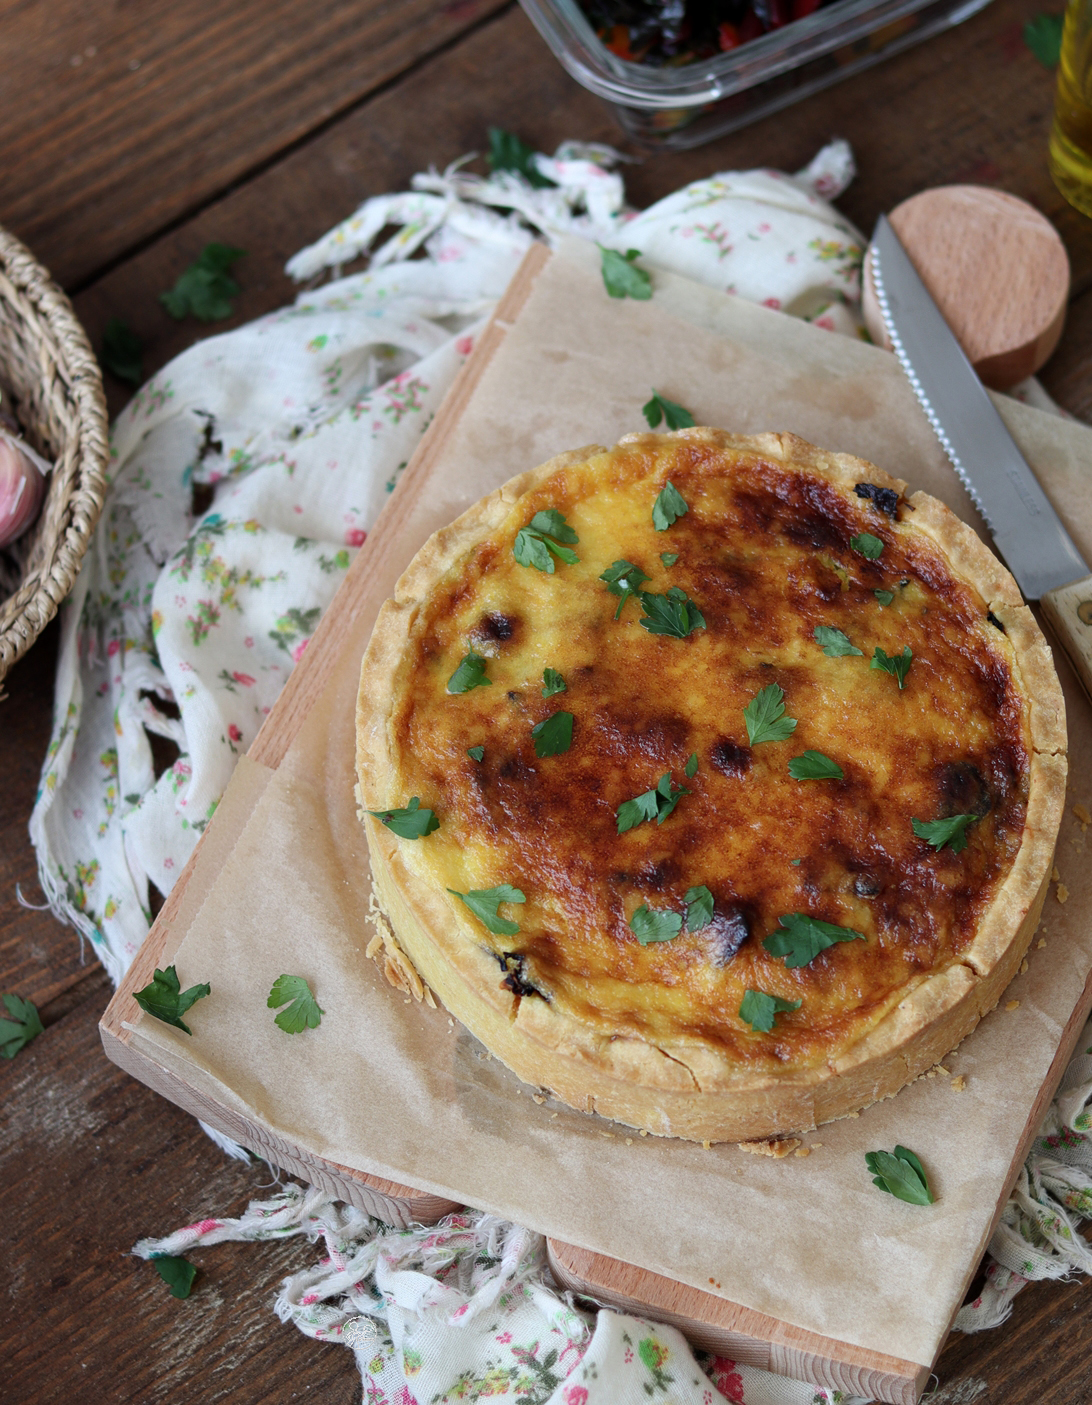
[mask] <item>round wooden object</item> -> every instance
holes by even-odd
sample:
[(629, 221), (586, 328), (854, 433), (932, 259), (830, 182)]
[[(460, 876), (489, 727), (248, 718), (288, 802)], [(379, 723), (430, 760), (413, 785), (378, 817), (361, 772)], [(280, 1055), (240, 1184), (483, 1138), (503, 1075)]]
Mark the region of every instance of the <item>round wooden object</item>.
[[(1051, 223), (1026, 202), (1004, 192), (978, 186), (947, 186), (924, 191), (897, 206), (887, 217), (983, 382), (1002, 391), (1035, 372), (1049, 357), (1061, 336), (1069, 288), (1069, 263), (1063, 243)], [(891, 349), (872, 283), (870, 250), (865, 262), (862, 303), (865, 322), (875, 343)]]

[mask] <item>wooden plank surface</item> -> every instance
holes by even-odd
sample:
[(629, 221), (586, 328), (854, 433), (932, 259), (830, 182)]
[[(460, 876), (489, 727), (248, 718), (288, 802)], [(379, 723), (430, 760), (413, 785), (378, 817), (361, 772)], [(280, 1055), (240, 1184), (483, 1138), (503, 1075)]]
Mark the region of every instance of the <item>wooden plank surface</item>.
[(0, 6), (0, 91), (3, 95), (4, 161), (0, 222), (25, 240), (64, 286), (78, 285), (123, 253), (189, 213), (510, 1), (506, 0), (270, 0), (233, 0), (227, 5), (201, 0), (147, 0), (134, 4), (87, 4), (77, 0), (5, 0)]
[[(262, 62), (200, 41), (229, 11), (260, 17), (276, 8), (198, 0), (90, 7), (67, 0), (3, 0), (0, 105), (6, 164), (0, 221), (17, 225), (73, 287), (110, 266), (78, 299), (96, 341), (108, 315), (123, 315), (146, 337), (149, 371), (211, 328), (170, 321), (154, 301), (208, 240), (221, 237), (252, 251), (241, 265), (236, 322), (274, 308), (293, 294), (282, 261), (372, 194), (402, 187), (414, 171), (482, 146), (489, 122), (509, 127), (543, 150), (568, 136), (619, 140), (606, 106), (571, 82), (514, 7), (480, 22), (495, 6), (432, 5), (450, 32), (390, 64), (348, 93), (370, 59), (327, 53), (340, 75), (341, 107), (328, 104), (333, 83), (308, 60), (313, 18), (337, 6), (291, 7), (308, 22), (280, 59), (295, 74), (289, 135), (265, 86), (233, 96), (233, 72)], [(46, 1035), (0, 1072), (0, 1149), (16, 1218), (4, 1237), (9, 1309), (0, 1314), (6, 1392), (25, 1402), (67, 1399), (266, 1402), (312, 1392), (333, 1403), (359, 1400), (359, 1380), (349, 1352), (311, 1342), (273, 1318), (271, 1303), (279, 1276), (313, 1260), (304, 1244), (222, 1247), (199, 1257), (210, 1268), (187, 1303), (176, 1303), (150, 1270), (123, 1257), (135, 1236), (168, 1230), (204, 1212), (237, 1212), (269, 1175), (227, 1161), (186, 1116), (104, 1061), (94, 1032), (109, 986), (94, 960), (80, 967), (76, 934), (14, 901), (16, 881), (30, 901), (41, 902), (25, 826), (48, 736), (55, 625), (6, 679), (9, 700), (0, 704), (0, 985), (43, 1001)], [(631, 200), (639, 206), (713, 170), (764, 164), (794, 169), (832, 134), (852, 141), (861, 173), (839, 205), (866, 229), (878, 213), (926, 185), (960, 181), (998, 186), (1029, 199), (1056, 222), (1071, 257), (1075, 284), (1067, 329), (1042, 379), (1069, 410), (1092, 420), (1092, 225), (1062, 204), (1045, 171), (1053, 78), (1026, 50), (1020, 28), (1044, 8), (1040, 0), (995, 0), (966, 24), (761, 123), (694, 152), (646, 158), (625, 170)], [(936, 1405), (1091, 1405), (1092, 1287), (1079, 1280), (1027, 1287), (1004, 1328), (970, 1337), (953, 1334), (938, 1364)], [(169, 11), (189, 17), (182, 64), (163, 51), (150, 72), (89, 67), (85, 51), (104, 30), (150, 33)], [(156, 103), (189, 129), (191, 148), (161, 126), (149, 136)], [(221, 94), (219, 130), (195, 136), (212, 94)], [(56, 1112), (43, 1140), (38, 1127), (44, 1105)], [(389, 82), (406, 62), (420, 66), (401, 81)], [(115, 412), (129, 392), (110, 384)]]

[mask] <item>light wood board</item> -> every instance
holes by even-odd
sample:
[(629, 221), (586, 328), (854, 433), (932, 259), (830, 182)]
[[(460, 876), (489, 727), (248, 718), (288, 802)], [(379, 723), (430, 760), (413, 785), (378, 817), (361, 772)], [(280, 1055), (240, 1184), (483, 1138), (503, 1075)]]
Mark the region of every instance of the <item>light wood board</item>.
[[(158, 1091), (233, 1136), (274, 1163), (397, 1223), (436, 1219), (456, 1202), (317, 1156), (245, 1118), (131, 1046), (131, 1027), (140, 1016), (130, 993), (147, 983), (155, 966), (168, 964), (268, 783), (335, 672), (345, 636), (377, 607), (376, 583), (391, 580), (406, 563), (395, 544), (421, 493), (436, 484), (447, 444), (492, 359), (524, 305), (550, 255), (540, 248), (533, 249), (448, 397), (249, 753), (121, 988), (103, 1018), (102, 1035), (107, 1055)], [(618, 1260), (555, 1242), (552, 1250), (559, 1269), (600, 1297), (641, 1305), (650, 1315), (683, 1320), (697, 1338), (731, 1345), (740, 1358), (891, 1401), (914, 1400), (932, 1363), (891, 1358), (799, 1327)], [(1027, 1115), (1023, 1138), (1011, 1151), (1010, 1182), (1065, 1065), (1092, 998), (1092, 986), (1086, 985), (1068, 1020), (1048, 1075)], [(832, 359), (847, 354), (831, 342)], [(703, 323), (695, 292), (695, 323)]]

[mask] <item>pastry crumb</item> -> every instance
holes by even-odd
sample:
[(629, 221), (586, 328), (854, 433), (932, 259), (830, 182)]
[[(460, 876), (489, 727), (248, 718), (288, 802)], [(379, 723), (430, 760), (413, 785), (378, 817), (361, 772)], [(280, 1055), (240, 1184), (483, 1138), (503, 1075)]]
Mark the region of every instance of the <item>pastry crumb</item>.
[(800, 1138), (768, 1138), (738, 1143), (739, 1148), (754, 1154), (764, 1155), (778, 1159), (782, 1159), (797, 1149), (801, 1145)]
[(538, 1105), (542, 1105), (546, 1102), (546, 1098), (540, 1094), (532, 1094), (532, 1101)]
[(712, 1144), (710, 1140), (703, 1140), (702, 1144), (703, 1148), (707, 1150), (711, 1149)]
[(625, 1143), (628, 1147), (633, 1144), (633, 1140), (630, 1136), (625, 1139)]
[(639, 1129), (639, 1135), (642, 1137), (647, 1137), (648, 1133), (646, 1129)]
[(1061, 876), (1057, 866), (1053, 866), (1051, 878), (1056, 883), (1060, 882)]
[(1074, 815), (1085, 829), (1092, 821), (1092, 815), (1084, 805), (1077, 803), (1072, 806), (1072, 811)]
[(819, 1142), (813, 1142), (811, 1145), (811, 1150), (823, 1149), (824, 1144)]
[(559, 1114), (555, 1111), (556, 1112), (551, 1113), (551, 1119), (555, 1119), (557, 1118)]
[(937, 1071), (935, 1068), (931, 1068), (926, 1071), (925, 1076), (928, 1078), (933, 1078), (937, 1076)]
[(1065, 884), (1059, 882), (1056, 889), (1056, 895), (1058, 902), (1064, 904), (1067, 900), (1069, 895), (1069, 891)]
[(960, 1075), (952, 1079), (950, 1087), (955, 1091), (960, 1092), (964, 1090), (966, 1085), (966, 1080), (964, 1076)]
[(949, 1076), (950, 1070), (942, 1064), (940, 1063), (935, 1065), (935, 1072), (943, 1076)]
[(1045, 938), (1040, 938), (1036, 945), (1038, 949), (1042, 949), (1046, 947), (1047, 943)]
[(811, 1153), (811, 1148), (805, 1145), (797, 1148), (793, 1153), (795, 1157), (801, 1158), (808, 1157)]
[(854, 1119), (859, 1118), (859, 1112), (855, 1111), (846, 1114), (847, 1118)]
[(368, 944), (365, 951), (365, 955), (367, 959), (372, 959), (383, 943), (383, 938), (381, 934), (377, 932), (372, 938)]
[(1025, 958), (1022, 962), (1019, 968), (1019, 974), (1023, 974), (1027, 972), (1029, 968), (1029, 961)]
[(1013, 1011), (1020, 1007), (1020, 999), (1010, 999), (1005, 1006), (1006, 1011)]

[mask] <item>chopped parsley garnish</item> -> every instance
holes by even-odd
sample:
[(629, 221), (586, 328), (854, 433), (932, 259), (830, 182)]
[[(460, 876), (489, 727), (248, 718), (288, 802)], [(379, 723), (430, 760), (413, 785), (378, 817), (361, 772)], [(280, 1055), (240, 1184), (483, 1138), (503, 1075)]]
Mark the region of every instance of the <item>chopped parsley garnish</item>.
[(877, 537), (867, 532), (862, 532), (850, 538), (850, 546), (857, 552), (869, 560), (875, 560), (882, 554), (884, 547), (883, 541)]
[(686, 927), (691, 933), (700, 931), (712, 921), (714, 906), (714, 897), (706, 885), (699, 885), (689, 888), (684, 896), (687, 906)]
[(660, 825), (671, 814), (681, 797), (692, 793), (688, 789), (674, 786), (671, 777), (671, 772), (666, 772), (660, 779), (656, 787), (622, 803), (616, 813), (617, 833), (621, 834), (641, 823), (655, 819)]
[(877, 589), (873, 592), (881, 606), (887, 607), (891, 605), (894, 599), (894, 592), (883, 589)]
[(182, 1030), (189, 1035), (193, 1033), (180, 1017), (197, 1001), (209, 995), (211, 988), (207, 983), (195, 985), (182, 992), (174, 964), (163, 970), (156, 969), (150, 984), (139, 991), (134, 991), (134, 998), (140, 1007), (156, 1019)]
[(671, 553), (665, 552), (660, 555), (661, 562), (665, 568), (672, 568), (679, 558), (679, 553)]
[(798, 720), (785, 716), (784, 692), (775, 682), (762, 689), (743, 709), (749, 741), (752, 746), (762, 743), (786, 740), (796, 728)]
[(492, 171), (504, 170), (519, 173), (533, 188), (554, 188), (557, 184), (538, 170), (533, 149), (514, 134), (497, 127), (489, 127), (488, 132), (489, 144), (488, 161)]
[(302, 977), (282, 974), (274, 983), (267, 1000), (267, 1008), (281, 1010), (275, 1017), (275, 1024), (287, 1033), (296, 1034), (308, 1028), (314, 1029), (318, 1027), (325, 1012), (320, 1008), (306, 979)]
[(626, 602), (631, 596), (640, 595), (640, 586), (646, 581), (650, 579), (641, 568), (626, 560), (618, 559), (600, 575), (599, 579), (605, 583), (609, 592), (621, 598), (614, 616), (615, 621), (619, 618)]
[(492, 680), (485, 676), (486, 659), (471, 648), (461, 661), (447, 683), (447, 691), (452, 694), (461, 694), (480, 686), (491, 686)]
[(652, 295), (651, 279), (646, 271), (638, 267), (634, 261), (641, 256), (640, 251), (635, 249), (628, 250), (625, 254), (597, 245), (601, 253), (601, 269), (604, 285), (610, 297), (619, 299), (629, 297), (638, 300), (649, 300)]
[(750, 1025), (753, 1031), (770, 1032), (773, 1028), (776, 1013), (791, 1012), (800, 1008), (802, 1001), (787, 1001), (760, 991), (749, 989), (745, 991), (738, 1013), (741, 1019)]
[(658, 531), (667, 530), (679, 518), (688, 512), (688, 504), (669, 479), (655, 500), (652, 511), (653, 526)]
[(932, 845), (938, 851), (947, 844), (955, 854), (967, 847), (966, 828), (980, 817), (972, 814), (961, 814), (932, 821), (923, 821), (913, 818), (911, 822), (914, 834)]
[(653, 389), (652, 398), (642, 406), (642, 411), (650, 427), (654, 429), (664, 421), (668, 430), (673, 431), (695, 426), (694, 416), (681, 405), (663, 396)]
[(685, 638), (696, 629), (706, 627), (704, 618), (697, 607), (679, 587), (671, 587), (664, 596), (642, 591), (639, 596), (644, 616), (638, 623), (650, 633), (656, 635), (665, 635), (681, 639)]
[(543, 673), (543, 686), (540, 693), (545, 699), (558, 693), (566, 691), (567, 685), (562, 675), (556, 670), (546, 666)]
[(799, 756), (792, 758), (787, 765), (791, 778), (798, 780), (844, 779), (843, 769), (835, 762), (824, 754), (814, 750), (807, 750)]
[(801, 913), (794, 913), (779, 917), (780, 931), (776, 931), (763, 940), (763, 946), (774, 957), (784, 957), (786, 967), (794, 968), (810, 964), (820, 952), (837, 943), (858, 939), (866, 940), (865, 935), (855, 930), (816, 919)]
[(901, 654), (891, 657), (881, 648), (877, 645), (870, 664), (871, 669), (882, 670), (897, 678), (899, 690), (903, 689), (906, 676), (909, 670), (913, 657), (912, 652), (909, 646), (905, 646)]
[(699, 763), (697, 752), (691, 754), (684, 768), (685, 775), (689, 778), (693, 778), (697, 771)]
[(182, 1256), (156, 1255), (151, 1260), (160, 1277), (168, 1286), (172, 1297), (182, 1300), (188, 1298), (197, 1273), (196, 1267)]
[(844, 632), (834, 627), (819, 625), (814, 628), (813, 637), (828, 657), (856, 656), (862, 656), (862, 651), (854, 646)]
[(484, 746), (478, 745), (467, 748), (466, 755), (476, 762), (482, 762), (484, 755)]
[(432, 810), (420, 808), (419, 797), (413, 796), (406, 807), (379, 811), (367, 811), (399, 837), (410, 840), (416, 840), (435, 831), (439, 826), (439, 820)]
[(533, 567), (548, 574), (555, 573), (553, 556), (570, 565), (578, 563), (579, 557), (565, 543), (573, 544), (579, 541), (577, 534), (566, 522), (563, 514), (555, 509), (546, 509), (536, 513), (529, 524), (518, 531), (513, 547), (513, 553), (518, 564), (528, 567)]
[(5, 994), (0, 996), (9, 1018), (0, 1017), (0, 1056), (11, 1059), (42, 1032), (43, 1028), (37, 1008), (33, 1002), (15, 994)]
[(570, 749), (572, 742), (574, 715), (566, 711), (560, 711), (552, 714), (534, 726), (531, 730), (536, 756), (540, 758), (562, 754)]
[(650, 910), (646, 904), (642, 904), (635, 911), (629, 921), (629, 926), (637, 938), (639, 944), (644, 945), (671, 940), (678, 935), (682, 928), (683, 920), (678, 913), (668, 910)]
[(446, 890), (460, 899), (492, 934), (514, 936), (521, 930), (516, 922), (499, 917), (499, 907), (501, 903), (523, 904), (527, 899), (522, 891), (509, 884), (503, 884), (487, 890), (471, 890), (464, 894), (450, 888)]
[(934, 1197), (929, 1187), (925, 1171), (918, 1157), (906, 1148), (896, 1144), (893, 1154), (881, 1150), (865, 1154), (866, 1167), (873, 1176), (873, 1183), (881, 1190), (887, 1192), (908, 1203), (922, 1205), (934, 1203)]
[(232, 298), (241, 290), (228, 271), (236, 261), (245, 256), (246, 251), (223, 243), (214, 242), (205, 246), (195, 261), (181, 273), (171, 289), (159, 295), (159, 301), (173, 319), (181, 320), (190, 314), (202, 321), (220, 320), (230, 317), (233, 311)]

